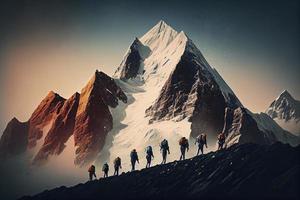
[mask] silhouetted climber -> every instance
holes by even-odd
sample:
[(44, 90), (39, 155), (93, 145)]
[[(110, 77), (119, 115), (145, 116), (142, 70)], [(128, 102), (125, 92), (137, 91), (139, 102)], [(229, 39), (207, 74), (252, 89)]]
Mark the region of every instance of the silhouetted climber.
[(130, 154), (131, 159), (132, 171), (136, 170), (135, 169), (135, 163), (138, 162), (139, 163), (138, 155), (136, 151), (136, 149), (133, 149)]
[(146, 167), (147, 168), (151, 166), (151, 159), (154, 158), (153, 151), (151, 146), (148, 146), (146, 149), (146, 158), (147, 162)]
[(160, 146), (160, 150), (162, 153), (162, 155), (163, 159), (161, 164), (165, 164), (166, 163), (167, 153), (167, 151), (169, 155), (170, 154), (168, 142), (165, 138), (161, 143)]
[(114, 160), (114, 171), (115, 169), (114, 175), (119, 175), (119, 169), (122, 168), (121, 163), (121, 159), (122, 158), (118, 157)]
[(224, 147), (225, 139), (225, 134), (224, 133), (220, 133), (218, 136), (218, 150), (220, 150), (224, 148), (223, 145)]
[(95, 172), (95, 166), (93, 165), (91, 165), (88, 170), (89, 174), (89, 180), (92, 181), (94, 176), (96, 178), (97, 178)]
[(104, 179), (106, 177), (108, 177), (109, 165), (106, 163), (105, 163), (102, 168), (103, 173), (104, 171), (104, 177), (103, 175)]
[(204, 134), (200, 134), (196, 139), (195, 144), (199, 143), (198, 144), (198, 148), (197, 155), (199, 155), (200, 150), (202, 155), (203, 153), (203, 149), (204, 145), (205, 145), (207, 149), (207, 145), (206, 134), (202, 133)]
[(182, 137), (179, 141), (180, 149), (181, 153), (180, 160), (184, 160), (185, 158), (185, 153), (186, 149), (188, 152), (189, 148), (189, 145), (188, 140), (184, 137)]

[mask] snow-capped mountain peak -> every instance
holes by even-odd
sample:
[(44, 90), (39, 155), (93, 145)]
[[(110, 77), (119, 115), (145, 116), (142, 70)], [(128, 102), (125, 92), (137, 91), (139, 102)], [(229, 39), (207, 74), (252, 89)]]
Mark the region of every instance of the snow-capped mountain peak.
[(159, 51), (167, 47), (173, 40), (178, 34), (179, 33), (170, 26), (163, 21), (161, 20), (152, 28), (144, 35), (140, 38), (140, 41), (145, 45), (149, 47), (152, 51), (152, 52)]
[(300, 135), (300, 101), (294, 99), (292, 95), (286, 90), (284, 90), (271, 104), (266, 111), (267, 114), (272, 118), (283, 128), (297, 135)]
[(285, 90), (275, 99), (277, 100), (274, 100), (266, 111), (267, 114), (269, 115), (273, 118), (283, 119), (283, 120), (287, 121), (294, 118), (299, 118), (300, 116), (300, 102), (294, 99), (290, 93), (286, 90)]

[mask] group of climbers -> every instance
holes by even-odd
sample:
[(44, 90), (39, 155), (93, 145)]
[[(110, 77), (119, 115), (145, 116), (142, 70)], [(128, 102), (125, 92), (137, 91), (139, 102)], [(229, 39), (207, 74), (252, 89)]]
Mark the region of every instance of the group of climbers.
[[(198, 156), (200, 152), (200, 150), (202, 155), (204, 152), (204, 145), (207, 149), (208, 148), (207, 143), (206, 134), (202, 133), (196, 138), (195, 145), (199, 144), (198, 145), (197, 156)], [(189, 149), (189, 143), (187, 138), (183, 137), (179, 140), (180, 151), (181, 153), (179, 160), (184, 160), (185, 158), (185, 153), (190, 150)], [(168, 142), (165, 138), (160, 144), (160, 151), (162, 154), (162, 160), (161, 164), (166, 164), (167, 154), (171, 154), (170, 153)], [(153, 151), (151, 146), (148, 146), (145, 151), (146, 153), (146, 168), (150, 168), (152, 159), (154, 159), (154, 156)], [(133, 149), (130, 154), (131, 163), (132, 169), (130, 170), (134, 171), (135, 169), (136, 162), (139, 163), (139, 160), (138, 155), (136, 149)], [(122, 167), (121, 163), (121, 159), (122, 158), (118, 157), (113, 161), (114, 167), (114, 175), (119, 175), (119, 171)], [(217, 138), (218, 140), (218, 150), (220, 150), (224, 148), (225, 140), (225, 135), (224, 133), (220, 133)], [(88, 170), (89, 174), (89, 179), (93, 181), (93, 177), (97, 178), (95, 172), (95, 166), (93, 165), (92, 164)], [(109, 170), (109, 166), (106, 162), (103, 166), (102, 170), (104, 174), (103, 178), (108, 177), (108, 174)]]

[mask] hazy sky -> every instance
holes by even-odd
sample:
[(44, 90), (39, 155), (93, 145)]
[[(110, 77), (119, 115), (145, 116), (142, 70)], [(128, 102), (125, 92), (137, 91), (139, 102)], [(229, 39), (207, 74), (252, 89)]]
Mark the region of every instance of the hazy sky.
[(165, 21), (178, 31), (184, 30), (202, 52), (210, 64), (216, 68), (244, 105), (254, 112), (264, 111), (274, 98), (284, 89), (288, 89), (295, 98), (300, 99), (299, 83), (300, 45), (300, 14), (299, 1), (241, 1), (165, 1), (95, 1), (15, 1), (1, 2), (0, 11), (0, 84), (1, 94), (0, 117), (0, 129), (4, 129), (6, 123), (14, 116), (22, 120), (27, 120), (36, 106), (47, 93), (52, 90), (67, 98), (84, 86), (97, 68), (111, 75), (119, 64), (126, 50), (136, 36), (140, 37), (161, 19)]

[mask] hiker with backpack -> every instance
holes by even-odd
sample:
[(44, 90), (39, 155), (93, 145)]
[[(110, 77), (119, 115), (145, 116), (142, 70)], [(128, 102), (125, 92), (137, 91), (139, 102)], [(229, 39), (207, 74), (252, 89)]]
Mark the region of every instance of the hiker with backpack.
[(88, 170), (89, 174), (89, 180), (92, 181), (94, 176), (96, 178), (97, 178), (95, 172), (95, 166), (93, 165), (91, 165)]
[(199, 135), (196, 139), (195, 144), (199, 143), (198, 144), (198, 148), (197, 155), (198, 157), (200, 150), (202, 155), (203, 153), (203, 148), (205, 144), (206, 148), (208, 148), (207, 145), (206, 134), (203, 133)]
[(165, 164), (166, 163), (167, 153), (170, 154), (168, 142), (165, 138), (161, 143), (160, 146), (160, 150), (162, 153), (162, 155), (163, 159), (161, 164)]
[(135, 169), (135, 165), (137, 161), (139, 164), (139, 160), (138, 155), (136, 151), (136, 149), (133, 149), (130, 154), (132, 169), (133, 172)]
[(109, 165), (106, 163), (105, 163), (102, 168), (103, 173), (104, 171), (104, 177), (103, 175), (104, 179), (106, 177), (108, 177)]
[(186, 149), (188, 152), (189, 148), (189, 145), (188, 140), (184, 137), (182, 137), (179, 141), (180, 149), (181, 153), (180, 160), (184, 160), (185, 159), (185, 155)]
[(114, 175), (117, 175), (118, 177), (119, 173), (119, 169), (122, 168), (121, 163), (121, 159), (122, 158), (118, 157), (114, 160), (114, 168), (115, 172), (114, 170)]
[(150, 146), (149, 145), (146, 149), (146, 159), (147, 161), (146, 168), (149, 168), (151, 164), (151, 159), (154, 158), (153, 151), (152, 152), (152, 147)]
[(225, 135), (222, 131), (218, 136), (218, 150), (220, 150), (224, 148), (223, 145), (224, 147), (225, 139)]

